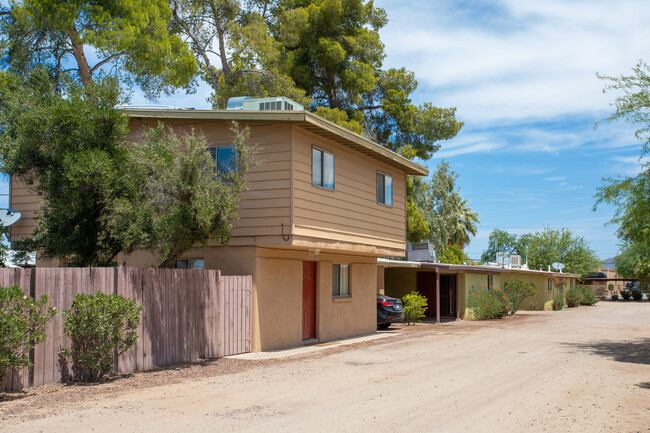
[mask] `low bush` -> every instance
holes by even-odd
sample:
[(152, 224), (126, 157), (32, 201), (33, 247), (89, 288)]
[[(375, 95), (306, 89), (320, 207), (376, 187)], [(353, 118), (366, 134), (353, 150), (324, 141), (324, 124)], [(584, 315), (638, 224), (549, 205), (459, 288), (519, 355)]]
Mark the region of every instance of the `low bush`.
[(520, 279), (505, 282), (504, 287), (504, 293), (507, 299), (511, 302), (512, 314), (515, 314), (523, 300), (527, 297), (533, 296), (538, 292), (538, 287), (534, 283)]
[[(593, 293), (596, 295), (599, 300), (604, 300), (608, 292), (606, 288), (603, 286), (596, 286), (592, 288)], [(609, 284), (612, 288), (613, 291), (613, 285)]]
[(641, 290), (637, 289), (633, 289), (630, 291), (632, 299), (636, 301), (641, 301), (643, 297), (643, 293)]
[(580, 290), (576, 287), (575, 288), (568, 290), (565, 295), (565, 300), (568, 307), (571, 308), (581, 305), (582, 299), (582, 294)]
[(46, 324), (56, 313), (56, 308), (47, 306), (48, 296), (42, 296), (39, 300), (35, 300), (27, 295), (17, 286), (6, 288), (0, 287), (0, 385), (6, 375), (13, 369), (31, 365), (29, 358), (29, 352), (37, 343), (44, 341), (47, 337), (44, 331)]
[(619, 294), (617, 293), (613, 293), (611, 296), (611, 300), (614, 300), (615, 301), (619, 299)]
[(142, 307), (137, 305), (133, 301), (118, 295), (106, 295), (99, 293), (95, 295), (79, 294), (75, 296), (70, 310), (65, 312), (64, 331), (71, 341), (71, 347), (61, 352), (64, 356), (72, 361), (72, 368), (75, 379), (86, 382), (94, 382), (101, 381), (111, 371), (114, 361), (114, 354), (118, 356), (127, 351), (134, 345), (137, 340), (136, 328), (140, 325)]
[(629, 300), (631, 297), (631, 292), (628, 290), (622, 290), (620, 293), (623, 300)]
[(560, 294), (553, 296), (553, 302), (552, 307), (554, 311), (560, 310), (564, 308), (565, 302), (564, 296)]
[(501, 289), (490, 290), (470, 291), (469, 305), (473, 312), (474, 319), (479, 320), (499, 319), (507, 315), (510, 309), (509, 301)]
[(597, 295), (588, 286), (580, 287), (579, 285), (578, 289), (581, 290), (582, 294), (581, 305), (593, 305), (597, 303), (599, 299)]
[(418, 321), (425, 316), (425, 312), (428, 306), (427, 302), (427, 298), (421, 295), (418, 291), (413, 291), (402, 298), (403, 306), (405, 314), (405, 319), (408, 325), (410, 325)]

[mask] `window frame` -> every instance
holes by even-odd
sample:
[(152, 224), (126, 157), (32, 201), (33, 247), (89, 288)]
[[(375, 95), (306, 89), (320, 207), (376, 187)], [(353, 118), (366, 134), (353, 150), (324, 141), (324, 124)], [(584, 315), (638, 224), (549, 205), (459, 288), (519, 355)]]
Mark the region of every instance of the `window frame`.
[[(223, 145), (208, 146), (208, 150), (215, 163), (215, 172), (220, 176), (228, 176), (232, 173), (238, 173), (238, 158), (236, 146), (233, 144), (225, 144)], [(231, 171), (220, 170), (219, 159), (219, 149), (223, 149), (226, 148), (232, 148), (234, 156), (233, 167)], [(212, 153), (214, 148), (214, 154)]]
[[(378, 204), (390, 207), (393, 207), (394, 190), (393, 186), (394, 184), (394, 180), (393, 176), (381, 171), (376, 171), (376, 200)], [(390, 203), (386, 203), (386, 178), (390, 178)], [(379, 178), (381, 175), (383, 178), (383, 201), (381, 201), (379, 196), (380, 192)]]
[(549, 278), (547, 279), (548, 283), (548, 291), (551, 292), (553, 291), (552, 283), (551, 278)]
[[(335, 170), (336, 162), (336, 158), (333, 152), (331, 152), (317, 146), (312, 146), (311, 151), (311, 164), (312, 168), (311, 173), (311, 181), (313, 186), (324, 189), (330, 191), (334, 191), (336, 184), (336, 168)], [(332, 186), (330, 187), (325, 185), (325, 155), (328, 155), (332, 157)], [(320, 184), (314, 183), (314, 168), (315, 164), (314, 155), (314, 151), (320, 152), (321, 156), (320, 159)]]
[(487, 285), (488, 291), (491, 291), (493, 287), (493, 276), (492, 274), (488, 274), (487, 277)]
[[(332, 298), (351, 298), (351, 293), (350, 280), (351, 266), (350, 264), (342, 263), (332, 263)], [(348, 270), (345, 274), (347, 277), (347, 293), (341, 293), (341, 285), (343, 272), (340, 271), (344, 268)], [(339, 280), (337, 282), (335, 277)]]
[[(176, 259), (174, 263), (174, 268), (177, 269), (182, 269), (201, 270), (205, 270), (205, 258), (201, 257), (192, 257), (194, 258), (190, 258)], [(178, 266), (178, 262), (180, 261), (187, 262), (189, 266), (190, 261), (191, 262), (203, 261), (203, 266), (200, 268), (191, 267), (179, 268)]]

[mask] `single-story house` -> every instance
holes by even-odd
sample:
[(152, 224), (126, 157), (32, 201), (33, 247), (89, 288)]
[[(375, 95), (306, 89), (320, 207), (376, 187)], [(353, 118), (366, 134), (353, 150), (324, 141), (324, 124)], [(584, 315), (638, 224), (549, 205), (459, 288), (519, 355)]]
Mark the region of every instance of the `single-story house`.
[[(533, 282), (539, 289), (536, 295), (525, 299), (519, 308), (523, 310), (534, 310), (543, 309), (545, 303), (565, 289), (573, 288), (580, 275), (518, 268), (504, 268), (493, 266), (465, 265), (380, 259), (378, 263), (379, 273), (377, 291), (388, 296), (400, 298), (412, 291), (417, 291), (427, 298), (429, 307), (426, 313), (426, 317), (434, 319), (438, 322), (442, 319), (461, 319), (468, 316), (468, 300), (473, 290), (488, 290), (496, 288), (503, 288), (505, 282), (520, 279)], [(565, 281), (563, 287), (556, 287), (551, 277), (560, 278)]]

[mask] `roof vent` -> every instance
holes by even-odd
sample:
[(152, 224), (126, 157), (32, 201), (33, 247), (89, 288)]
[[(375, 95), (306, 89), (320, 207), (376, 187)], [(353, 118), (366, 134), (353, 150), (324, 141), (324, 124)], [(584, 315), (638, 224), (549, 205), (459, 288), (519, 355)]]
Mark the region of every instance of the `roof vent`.
[(284, 96), (278, 97), (262, 98), (254, 99), (247, 96), (241, 97), (233, 97), (228, 100), (227, 106), (227, 110), (239, 110), (262, 111), (300, 111), (304, 110), (304, 106)]

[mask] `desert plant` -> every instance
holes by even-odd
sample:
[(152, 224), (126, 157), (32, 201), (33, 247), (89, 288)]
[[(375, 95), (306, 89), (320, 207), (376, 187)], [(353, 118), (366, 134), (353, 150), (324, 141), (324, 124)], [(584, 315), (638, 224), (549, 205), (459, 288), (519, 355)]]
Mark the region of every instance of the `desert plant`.
[(485, 320), (502, 318), (507, 315), (510, 308), (508, 299), (501, 289), (495, 289), (491, 291), (483, 290), (470, 292), (469, 305), (472, 310), (474, 319), (479, 320)]
[(0, 384), (5, 375), (13, 369), (31, 365), (28, 353), (38, 343), (47, 339), (44, 329), (47, 323), (56, 314), (56, 308), (47, 306), (48, 296), (42, 296), (39, 300), (35, 300), (27, 295), (17, 286), (6, 288), (0, 287)]
[(553, 302), (552, 307), (554, 311), (560, 310), (564, 308), (565, 302), (565, 300), (562, 294), (558, 294), (553, 297)]
[(628, 290), (621, 290), (620, 294), (624, 301), (625, 300), (629, 300), (631, 297), (631, 292)]
[(594, 292), (589, 286), (577, 286), (578, 290), (581, 292), (581, 296), (580, 305), (593, 305), (597, 303), (599, 299), (597, 295)]
[(418, 291), (413, 291), (402, 298), (403, 306), (405, 314), (405, 319), (408, 325), (414, 324), (415, 322), (420, 320), (421, 318), (425, 316), (425, 312), (428, 306), (427, 302), (427, 298), (421, 295)]
[(619, 294), (617, 293), (613, 293), (611, 296), (611, 300), (615, 300), (614, 301), (618, 300), (619, 296)]
[(582, 291), (577, 287), (568, 290), (565, 295), (565, 300), (568, 307), (571, 308), (581, 305), (583, 297)]
[(133, 301), (118, 295), (105, 295), (100, 292), (95, 295), (79, 294), (75, 296), (70, 310), (64, 312), (64, 331), (71, 341), (71, 347), (62, 351), (62, 355), (71, 360), (73, 373), (77, 380), (89, 382), (101, 381), (111, 371), (114, 361), (114, 354), (118, 356), (127, 351), (134, 345), (137, 340), (136, 328), (140, 325), (142, 308)]
[(504, 282), (504, 293), (508, 300), (511, 302), (512, 314), (516, 313), (521, 303), (526, 297), (533, 296), (537, 293), (538, 287), (534, 283), (520, 279)]

